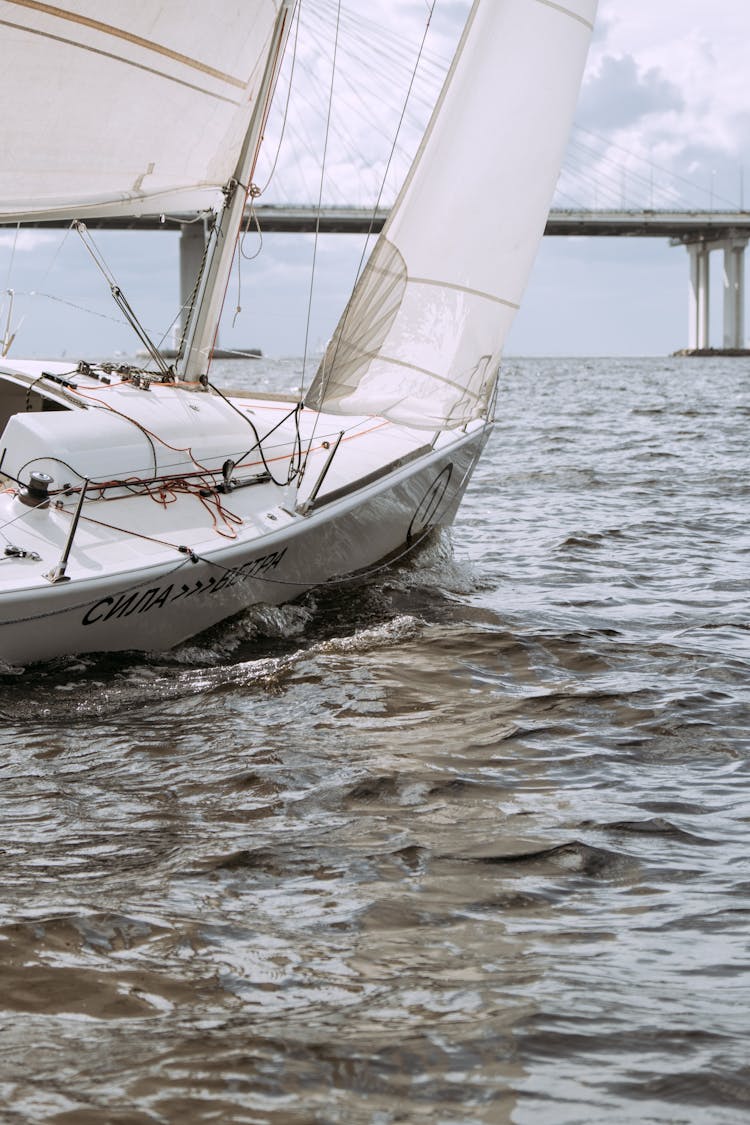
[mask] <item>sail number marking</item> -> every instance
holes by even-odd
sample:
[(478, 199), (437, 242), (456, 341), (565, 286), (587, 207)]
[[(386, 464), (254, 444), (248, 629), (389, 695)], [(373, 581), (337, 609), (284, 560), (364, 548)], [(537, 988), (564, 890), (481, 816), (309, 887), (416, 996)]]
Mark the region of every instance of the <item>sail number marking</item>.
[(444, 498), (452, 476), (453, 464), (449, 462), (438, 474), (422, 498), (413, 516), (407, 532), (407, 543), (411, 544), (414, 539), (427, 533), (430, 529)]

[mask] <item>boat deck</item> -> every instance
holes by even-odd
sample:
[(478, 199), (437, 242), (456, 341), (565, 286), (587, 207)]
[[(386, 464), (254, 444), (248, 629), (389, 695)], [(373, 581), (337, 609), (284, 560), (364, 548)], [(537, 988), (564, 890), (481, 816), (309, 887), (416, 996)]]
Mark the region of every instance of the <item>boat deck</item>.
[[(45, 585), (65, 550), (84, 478), (90, 479), (67, 565), (67, 576), (84, 577), (123, 574), (178, 558), (178, 550), (219, 558), (241, 543), (255, 543), (260, 552), (292, 524), (310, 517), (320, 508), (374, 482), (429, 450), (432, 434), (395, 425), (381, 418), (333, 416), (302, 409), (297, 423), (293, 400), (248, 392), (222, 397), (155, 382), (147, 390), (113, 376), (108, 384), (93, 376), (73, 375), (65, 365), (23, 363), (0, 375), (16, 406), (20, 393), (33, 409), (13, 417), (0, 440), (0, 455), (10, 475), (27, 483), (32, 468), (51, 475), (50, 502), (36, 507), (23, 503), (16, 480), (9, 480), (0, 496), (0, 570), (3, 591)], [(305, 469), (300, 479), (286, 483), (301, 450)], [(227, 474), (229, 490), (221, 491), (227, 461), (234, 463)]]

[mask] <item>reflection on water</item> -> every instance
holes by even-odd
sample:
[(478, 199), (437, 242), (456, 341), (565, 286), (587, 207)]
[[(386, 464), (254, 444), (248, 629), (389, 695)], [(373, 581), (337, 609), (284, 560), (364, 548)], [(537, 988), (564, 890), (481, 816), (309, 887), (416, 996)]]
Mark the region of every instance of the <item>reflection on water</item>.
[[(452, 536), (363, 586), (318, 590), (293, 607), (257, 609), (169, 655), (79, 658), (3, 677), (1, 770), (0, 1101), (8, 1122), (101, 1123), (412, 1123), (745, 1122), (750, 1111), (747, 954), (750, 878), (747, 867), (749, 622), (746, 445), (750, 393), (741, 361), (519, 361), (507, 370), (498, 426)], [(292, 364), (252, 366), (243, 376), (276, 385), (295, 376)]]

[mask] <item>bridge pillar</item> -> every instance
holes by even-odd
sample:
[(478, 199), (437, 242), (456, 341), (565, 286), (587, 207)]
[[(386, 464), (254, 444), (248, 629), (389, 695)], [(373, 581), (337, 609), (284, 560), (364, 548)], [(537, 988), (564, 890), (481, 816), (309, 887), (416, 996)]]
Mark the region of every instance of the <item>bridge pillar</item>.
[(686, 244), (690, 259), (689, 327), (688, 334), (688, 346), (691, 350), (709, 348), (710, 278), (710, 245), (704, 242), (693, 242)]
[(180, 285), (180, 312), (177, 330), (179, 341), (186, 325), (190, 302), (203, 260), (207, 236), (206, 224), (202, 221), (181, 224), (179, 247)]
[(740, 349), (744, 347), (745, 272), (745, 250), (748, 242), (747, 238), (732, 238), (723, 244), (724, 258), (723, 345), (724, 349)]

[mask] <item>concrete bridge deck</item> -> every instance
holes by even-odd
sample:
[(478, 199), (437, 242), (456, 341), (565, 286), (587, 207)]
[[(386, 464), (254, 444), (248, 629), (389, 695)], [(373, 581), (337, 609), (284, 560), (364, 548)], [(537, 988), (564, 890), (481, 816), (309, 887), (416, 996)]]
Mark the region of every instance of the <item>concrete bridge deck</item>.
[[(544, 234), (548, 236), (620, 237), (648, 237), (673, 239), (680, 242), (697, 241), (719, 241), (727, 237), (750, 236), (750, 211), (584, 210), (553, 209), (550, 213)], [(389, 212), (384, 207), (373, 213), (370, 209), (353, 207), (323, 207), (318, 218), (315, 207), (307, 205), (284, 205), (264, 204), (255, 206), (255, 212), (262, 230), (269, 232), (314, 233), (317, 224), (321, 233), (365, 234), (369, 229), (374, 233), (380, 232)], [(132, 216), (114, 219), (90, 219), (85, 222), (91, 229), (172, 230), (192, 220), (193, 215), (171, 215), (167, 217), (153, 216)], [(24, 226), (66, 227), (68, 222), (46, 223), (41, 221)]]

